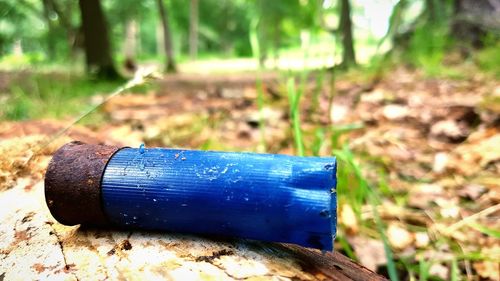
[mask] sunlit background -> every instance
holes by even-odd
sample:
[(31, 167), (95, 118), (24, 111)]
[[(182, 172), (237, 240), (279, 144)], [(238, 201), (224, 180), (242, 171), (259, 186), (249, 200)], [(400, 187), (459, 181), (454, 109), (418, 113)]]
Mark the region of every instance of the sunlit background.
[[(24, 268), (16, 261), (37, 257), (30, 248), (17, 247), (19, 238), (34, 237), (48, 245), (57, 239), (48, 231), (56, 231), (61, 246), (71, 267), (59, 271), (82, 276), (97, 276), (104, 263), (110, 272), (128, 272), (137, 266), (131, 254), (142, 249), (138, 245), (116, 260), (114, 241), (90, 237), (90, 244), (99, 240), (108, 251), (93, 250), (81, 243), (79, 232), (55, 223), (40, 199), (45, 169), (55, 150), (69, 140), (135, 147), (180, 147), (190, 149), (276, 153), (304, 156), (336, 156), (338, 160), (338, 232), (334, 250), (392, 280), (499, 280), (500, 248), (500, 0), (176, 0), (0, 0), (0, 280), (8, 280), (15, 270), (26, 272), (26, 279), (41, 279), (40, 267)], [(204, 247), (199, 237), (180, 239), (162, 234), (157, 239), (175, 240), (177, 247), (152, 248), (176, 257), (177, 261), (154, 260), (170, 273), (188, 272), (212, 277), (204, 265), (225, 276), (228, 268), (211, 266), (202, 258), (185, 254), (187, 239)], [(230, 241), (209, 241), (211, 246), (233, 245), (238, 263), (231, 263), (235, 272), (250, 277), (269, 279), (272, 273), (289, 279), (289, 272), (273, 271), (251, 257), (259, 255), (273, 262), (275, 252), (253, 252)], [(32, 236), (15, 232), (30, 213), (34, 214)], [(244, 263), (258, 265), (259, 272), (241, 269)], [(136, 274), (158, 274), (151, 270), (149, 263)], [(5, 254), (12, 249), (26, 250), (22, 256)], [(153, 234), (144, 233), (143, 241), (149, 242)]]
[[(232, 70), (255, 70), (258, 66), (252, 58), (251, 33), (253, 21), (261, 21), (266, 27), (257, 27), (262, 46), (266, 48), (269, 57), (265, 64), (268, 68), (291, 69), (302, 69), (304, 65), (304, 55), (307, 54), (306, 68), (316, 68), (341, 62), (341, 48), (338, 35), (334, 30), (338, 29), (339, 18), (337, 1), (299, 1), (295, 4), (285, 3), (267, 3), (263, 1), (200, 1), (200, 17), (196, 60), (189, 53), (189, 2), (172, 0), (168, 1), (174, 53), (183, 71), (194, 72), (200, 71), (205, 72)], [(42, 1), (27, 0), (19, 2), (12, 0), (3, 0), (0, 9), (2, 15), (0, 21), (0, 69), (15, 69), (33, 66), (44, 68), (67, 66), (81, 70), (84, 63), (84, 56), (81, 50), (82, 38), (78, 27), (79, 15), (77, 1), (56, 2), (57, 9), (44, 8)], [(131, 56), (140, 63), (157, 64), (164, 55), (163, 36), (155, 1), (103, 1), (103, 7), (107, 14), (107, 22), (111, 32), (112, 50), (117, 61), (124, 61), (126, 56)], [(398, 1), (357, 1), (351, 1), (354, 40), (359, 62), (366, 64), (376, 55), (387, 51), (391, 46), (391, 40), (381, 40), (387, 36), (392, 12)], [(423, 1), (410, 1), (400, 28), (404, 30), (423, 10)]]

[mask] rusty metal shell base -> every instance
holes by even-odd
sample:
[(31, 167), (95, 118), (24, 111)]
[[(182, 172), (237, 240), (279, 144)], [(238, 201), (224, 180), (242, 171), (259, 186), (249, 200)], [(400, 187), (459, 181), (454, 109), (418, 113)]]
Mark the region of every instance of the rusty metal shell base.
[(109, 160), (120, 148), (111, 146), (84, 144), (86, 143), (75, 141), (65, 145), (57, 150), (49, 164), (47, 170), (45, 177), (45, 198), (50, 211), (56, 220), (63, 224), (68, 225), (84, 224), (89, 225), (105, 225), (109, 223), (103, 211), (101, 195), (101, 180), (106, 166)]

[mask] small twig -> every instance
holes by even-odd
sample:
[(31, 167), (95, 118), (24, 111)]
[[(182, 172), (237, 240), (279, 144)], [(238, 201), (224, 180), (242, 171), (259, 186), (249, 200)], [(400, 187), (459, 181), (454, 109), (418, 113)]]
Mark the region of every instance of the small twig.
[(465, 218), (453, 224), (446, 228), (443, 232), (445, 235), (449, 235), (463, 226), (471, 223), (482, 217), (488, 216), (488, 215), (500, 210), (500, 204), (499, 204), (492, 206), (472, 215)]
[(134, 75), (134, 77), (128, 81), (125, 85), (121, 86), (114, 91), (110, 94), (101, 102), (92, 108), (88, 110), (79, 116), (75, 119), (67, 126), (59, 131), (54, 135), (48, 138), (48, 140), (41, 144), (31, 155), (24, 164), (28, 165), (35, 156), (39, 155), (40, 152), (54, 141), (63, 135), (72, 127), (77, 123), (95, 111), (95, 110), (115, 97), (132, 88), (137, 86), (142, 85), (153, 79), (157, 79), (159, 75), (151, 69), (143, 68), (139, 68)]

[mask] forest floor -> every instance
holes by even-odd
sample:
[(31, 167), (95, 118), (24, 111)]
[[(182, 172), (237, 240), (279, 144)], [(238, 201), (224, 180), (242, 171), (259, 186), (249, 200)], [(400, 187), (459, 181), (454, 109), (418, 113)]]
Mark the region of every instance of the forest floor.
[[(234, 151), (246, 151), (295, 154), (294, 137), (290, 119), (289, 91), (302, 93), (300, 108), (302, 134), (299, 139), (304, 143), (306, 155), (336, 155), (339, 159), (339, 228), (336, 249), (385, 276), (394, 264), (402, 280), (451, 279), (462, 276), (470, 280), (499, 279), (500, 255), (500, 82), (492, 76), (464, 69), (461, 79), (446, 77), (429, 77), (418, 71), (398, 66), (377, 79), (350, 72), (336, 77), (334, 82), (328, 74), (317, 73), (295, 87), (282, 73), (262, 74), (263, 92), (256, 90), (255, 74), (183, 75), (170, 76), (155, 82), (153, 86), (135, 88), (113, 98), (90, 115), (96, 122), (82, 122), (72, 126), (73, 118), (14, 121), (1, 121), (0, 129), (0, 192), (21, 185), (29, 192), (42, 177), (50, 156), (58, 146), (72, 139), (93, 143), (174, 147)], [(105, 100), (106, 94), (96, 94), (84, 99), (90, 107)], [(6, 85), (19, 82), (18, 78), (2, 78)], [(383, 251), (388, 244), (394, 258)], [(10, 102), (8, 97), (0, 97), (0, 101)], [(63, 134), (58, 134), (69, 126)]]

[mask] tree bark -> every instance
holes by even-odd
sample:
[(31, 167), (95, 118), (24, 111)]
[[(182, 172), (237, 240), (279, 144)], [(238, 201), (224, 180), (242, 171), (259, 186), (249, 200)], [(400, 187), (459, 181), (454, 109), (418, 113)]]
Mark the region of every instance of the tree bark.
[(54, 59), (55, 55), (55, 49), (54, 26), (51, 20), (50, 15), (53, 10), (53, 8), (50, 0), (44, 0), (42, 1), (43, 5), (43, 13), (45, 21), (47, 25), (47, 50), (48, 56), (50, 60)]
[(135, 61), (136, 56), (137, 52), (137, 41), (138, 25), (135, 19), (127, 19), (124, 26), (125, 32), (124, 40), (122, 49), (124, 54), (125, 58), (124, 66), (126, 70), (133, 73), (137, 70), (137, 67)]
[(176, 67), (173, 54), (172, 42), (170, 28), (169, 23), (169, 19), (167, 11), (164, 6), (163, 0), (157, 0), (158, 8), (160, 15), (161, 22), (163, 30), (163, 35), (165, 52), (166, 56), (166, 71), (171, 73), (176, 71)]
[(500, 28), (500, 0), (454, 0), (454, 12), (452, 25), (451, 27), (452, 35), (458, 39), (459, 44), (464, 45), (469, 44), (477, 48), (484, 46), (482, 40), (483, 40), (485, 35), (490, 32), (498, 36)]
[(191, 0), (190, 3), (190, 17), (189, 38), (189, 50), (190, 58), (192, 59), (196, 59), (198, 50), (198, 0)]
[(137, 22), (133, 19), (131, 19), (126, 21), (125, 26), (125, 34), (123, 50), (124, 52), (125, 58), (134, 60), (133, 59), (135, 58), (137, 49), (137, 34), (138, 28)]
[(86, 58), (87, 72), (94, 74), (99, 78), (106, 79), (115, 79), (119, 77), (119, 75), (113, 63), (111, 55), (111, 47), (108, 35), (108, 31), (104, 14), (99, 0), (79, 0), (79, 5), (81, 14), (82, 28), (84, 39), (84, 47)]
[(155, 28), (156, 40), (156, 55), (159, 56), (165, 56), (164, 40), (163, 27), (160, 20), (157, 24)]
[(339, 27), (341, 34), (343, 48), (342, 63), (343, 66), (348, 67), (356, 64), (356, 60), (355, 55), (353, 33), (352, 27), (351, 12), (351, 8), (349, 0), (341, 0), (341, 7), (339, 23)]

